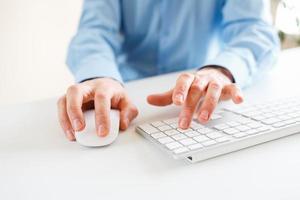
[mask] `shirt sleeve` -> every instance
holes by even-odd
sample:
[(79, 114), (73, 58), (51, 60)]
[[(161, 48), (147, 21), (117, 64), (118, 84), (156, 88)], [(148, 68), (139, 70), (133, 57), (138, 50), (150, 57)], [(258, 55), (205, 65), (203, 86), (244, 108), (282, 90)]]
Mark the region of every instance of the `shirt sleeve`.
[(120, 9), (119, 0), (84, 0), (83, 9), (77, 33), (73, 38), (69, 46), (67, 58), (67, 64), (74, 76), (77, 83), (88, 79), (99, 77), (110, 77), (122, 82), (122, 79), (117, 66), (115, 56), (120, 49), (121, 42), (120, 29)]
[(273, 65), (279, 52), (280, 46), (278, 36), (275, 30), (272, 26), (272, 23), (270, 9), (270, 4), (268, 0), (225, 0), (222, 12), (222, 20), (220, 32), (220, 36), (222, 43), (222, 49), (218, 55), (211, 60), (207, 61), (204, 66), (209, 65), (221, 66), (229, 70), (232, 74), (235, 81), (240, 87), (244, 87), (250, 84), (257, 72), (261, 72)]

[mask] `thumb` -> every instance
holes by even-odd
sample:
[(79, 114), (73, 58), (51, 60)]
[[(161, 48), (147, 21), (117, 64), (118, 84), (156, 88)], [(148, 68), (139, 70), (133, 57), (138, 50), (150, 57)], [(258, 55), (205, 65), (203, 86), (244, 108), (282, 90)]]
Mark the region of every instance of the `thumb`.
[(172, 100), (173, 89), (164, 93), (158, 94), (153, 94), (148, 96), (147, 99), (148, 103), (152, 105), (159, 106), (164, 106), (172, 104), (173, 101)]

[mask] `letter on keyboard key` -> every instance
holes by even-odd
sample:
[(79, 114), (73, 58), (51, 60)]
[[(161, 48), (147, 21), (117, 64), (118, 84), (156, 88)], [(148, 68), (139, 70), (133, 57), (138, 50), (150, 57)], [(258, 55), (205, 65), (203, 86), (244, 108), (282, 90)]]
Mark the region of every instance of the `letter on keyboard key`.
[(178, 154), (183, 153), (189, 151), (189, 149), (185, 147), (180, 147), (182, 148), (178, 148), (172, 151), (175, 152), (173, 153)]
[(174, 141), (172, 138), (168, 137), (162, 137), (164, 138), (159, 138), (158, 141), (162, 144), (166, 144)]
[(194, 140), (190, 138), (185, 139), (178, 141), (185, 146), (192, 145), (192, 144), (196, 144), (197, 142)]
[(177, 142), (170, 142), (172, 143), (168, 143), (167, 142), (166, 147), (171, 150), (181, 147), (182, 147), (184, 146)]
[(211, 139), (206, 136), (202, 135), (199, 136), (197, 136), (193, 138), (195, 140), (199, 142), (203, 142)]
[(140, 125), (139, 128), (140, 128), (145, 132), (149, 134), (153, 134), (154, 133), (159, 132), (159, 130), (149, 124), (143, 124), (145, 125)]

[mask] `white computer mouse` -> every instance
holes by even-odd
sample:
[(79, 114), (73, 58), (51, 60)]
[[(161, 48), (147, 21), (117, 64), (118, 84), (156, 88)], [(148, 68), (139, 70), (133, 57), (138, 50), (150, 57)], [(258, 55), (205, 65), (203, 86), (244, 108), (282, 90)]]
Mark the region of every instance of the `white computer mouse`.
[(90, 110), (85, 112), (84, 114), (85, 116), (86, 126), (84, 130), (79, 132), (75, 132), (75, 136), (76, 140), (80, 145), (88, 147), (99, 147), (108, 145), (114, 142), (116, 139), (119, 133), (119, 111), (115, 110), (112, 109), (110, 113), (110, 121), (111, 123), (110, 132), (107, 136), (103, 137), (101, 137), (96, 134), (95, 121), (95, 114), (94, 110)]

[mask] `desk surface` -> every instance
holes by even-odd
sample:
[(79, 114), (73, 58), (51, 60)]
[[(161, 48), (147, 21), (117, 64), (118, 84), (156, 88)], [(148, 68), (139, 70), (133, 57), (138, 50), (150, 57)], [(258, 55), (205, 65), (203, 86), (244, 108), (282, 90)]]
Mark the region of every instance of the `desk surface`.
[[(61, 131), (57, 121), (56, 110), (56, 99), (52, 99), (26, 104), (0, 108), (0, 131), (0, 198), (5, 200), (12, 199), (82, 199), (94, 198), (119, 199), (150, 199), (157, 198), (180, 199), (184, 198), (211, 199), (241, 199), (245, 200), (262, 199), (278, 199), (291, 200), (300, 198), (300, 170), (300, 135), (295, 135), (261, 145), (195, 164), (187, 164), (186, 162), (173, 160), (141, 136), (134, 132), (134, 128), (137, 124), (148, 120), (172, 117), (178, 113), (178, 108), (172, 106), (164, 108), (157, 108), (146, 104), (146, 95), (152, 92), (159, 92), (169, 88), (175, 81), (177, 73), (127, 83), (126, 86), (131, 96), (140, 110), (140, 114), (129, 129), (120, 135), (114, 144), (105, 148), (84, 148), (75, 143), (68, 142)], [(258, 101), (286, 95), (300, 94), (300, 64), (299, 60), (300, 49), (293, 49), (282, 53), (276, 68), (262, 80), (258, 81), (251, 87), (245, 90), (246, 99), (253, 101)]]

